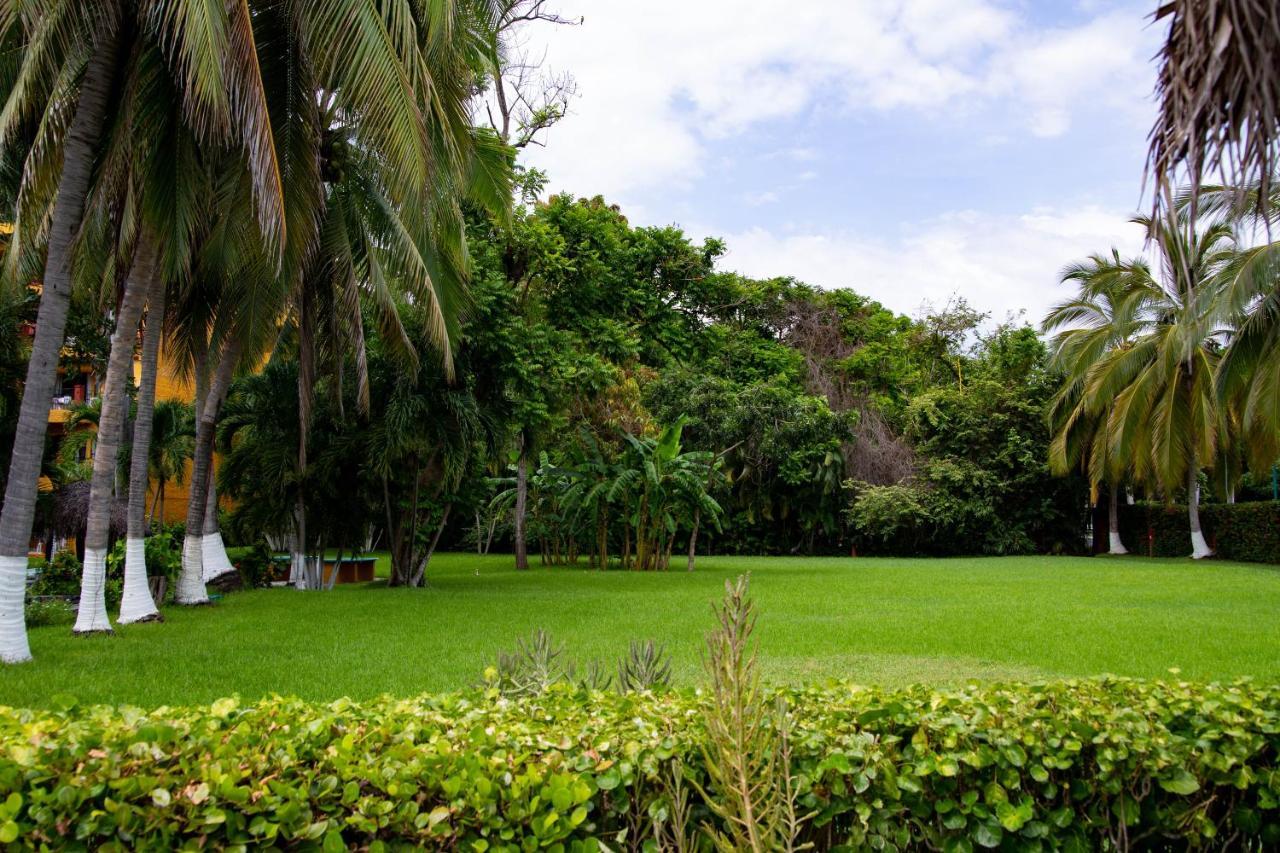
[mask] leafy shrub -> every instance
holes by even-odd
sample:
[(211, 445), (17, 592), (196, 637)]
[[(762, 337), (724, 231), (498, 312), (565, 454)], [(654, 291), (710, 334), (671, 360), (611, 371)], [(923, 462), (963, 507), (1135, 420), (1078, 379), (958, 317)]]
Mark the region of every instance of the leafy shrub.
[(1247, 503), (1214, 505), (1204, 508), (1205, 523), (1211, 526), (1218, 556), (1232, 560), (1280, 564), (1280, 502), (1269, 501)]
[(25, 608), (25, 620), (28, 628), (58, 625), (71, 625), (75, 620), (76, 612), (67, 602), (56, 599), (35, 599), (26, 601)]
[(269, 586), (275, 575), (275, 565), (272, 559), (272, 552), (264, 540), (259, 539), (253, 546), (247, 549), (243, 549), (233, 561), (245, 588), (249, 589)]
[[(1268, 501), (1232, 504), (1206, 504), (1200, 508), (1201, 521), (1205, 537), (1220, 558), (1232, 560), (1280, 564), (1280, 503)], [(1138, 554), (1163, 557), (1183, 557), (1190, 553), (1189, 519), (1186, 506), (1176, 504), (1141, 503), (1121, 507), (1120, 532), (1126, 547)]]
[(56, 553), (41, 571), (35, 582), (29, 589), (29, 593), (33, 596), (78, 595), (81, 583), (82, 567), (74, 552), (69, 550), (64, 550)]
[[(51, 711), (0, 709), (0, 843), (150, 848), (370, 845), (411, 845), (440, 849), (519, 849), (521, 842), (583, 850), (624, 848), (642, 838), (729, 829), (698, 791), (714, 792), (704, 755), (710, 694), (682, 692), (614, 694), (558, 685), (535, 697), (512, 700), (491, 691), (469, 694), (317, 704), (275, 697), (245, 706), (231, 698), (200, 708), (79, 708)], [(973, 685), (957, 690), (885, 690), (835, 686), (787, 691), (791, 772), (804, 822), (799, 838), (825, 850), (842, 844), (851, 849), (1093, 849), (1228, 846), (1274, 849), (1280, 842), (1280, 687), (1246, 683), (1225, 686), (1101, 679), (1033, 685)]]

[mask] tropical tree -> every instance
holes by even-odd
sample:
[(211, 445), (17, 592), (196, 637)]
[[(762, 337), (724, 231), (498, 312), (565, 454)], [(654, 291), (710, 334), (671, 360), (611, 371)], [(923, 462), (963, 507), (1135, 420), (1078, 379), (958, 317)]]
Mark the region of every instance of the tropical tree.
[(721, 506), (710, 494), (707, 485), (710, 470), (720, 461), (717, 455), (706, 451), (685, 451), (680, 443), (684, 424), (682, 420), (660, 432), (656, 438), (625, 435), (629, 450), (609, 490), (608, 500), (621, 506), (627, 527), (622, 559), (624, 568), (640, 570), (664, 570), (668, 568), (677, 532), (692, 527), (695, 513), (717, 525), (723, 513)]
[(1084, 471), (1095, 489), (1106, 483), (1109, 487), (1109, 554), (1127, 554), (1119, 533), (1120, 490), (1132, 466), (1128, 458), (1109, 453), (1106, 429), (1112, 406), (1110, 400), (1093, 400), (1087, 393), (1090, 376), (1103, 356), (1115, 350), (1130, 347), (1140, 328), (1150, 291), (1130, 275), (1136, 265), (1123, 260), (1115, 249), (1110, 256), (1096, 255), (1065, 269), (1060, 280), (1078, 285), (1078, 295), (1054, 307), (1042, 324), (1043, 332), (1055, 333), (1051, 345), (1051, 367), (1063, 374), (1063, 385), (1051, 401), (1047, 417), (1055, 434), (1049, 449), (1050, 468), (1060, 476), (1078, 468)]
[[(47, 256), (35, 337), (27, 370), (0, 520), (0, 661), (11, 663), (30, 659), (24, 615), (26, 553), (34, 519), (38, 477), (43, 454), (49, 401), (55, 388), (57, 366), (70, 300), (73, 243), (80, 227), (94, 159), (115, 75), (118, 23), (114, 15), (94, 16), (73, 14), (82, 4), (60, 3), (72, 14), (68, 31), (84, 40), (73, 61), (63, 64), (50, 54), (55, 42), (48, 17), (20, 18), (17, 3), (6, 2), (0, 9), (0, 30), (7, 39), (14, 28), (21, 27), (24, 45), (23, 72), (11, 90), (0, 118), (0, 147), (8, 149), (23, 118), (31, 122), (32, 103), (47, 98), (72, 119), (50, 122), (62, 132), (61, 171), (47, 234)], [(25, 218), (20, 204), (15, 236), (40, 227), (41, 215), (36, 205)], [(11, 267), (18, 265), (21, 249), (12, 245), (6, 257)], [(72, 70), (82, 68), (77, 85)], [(32, 89), (34, 94), (24, 100), (22, 96)]]
[(1219, 447), (1231, 442), (1225, 410), (1219, 404), (1214, 382), (1223, 337), (1218, 313), (1221, 273), (1235, 258), (1235, 234), (1229, 226), (1220, 223), (1196, 230), (1189, 219), (1137, 217), (1134, 221), (1146, 228), (1160, 256), (1158, 269), (1139, 259), (1122, 264), (1123, 289), (1142, 295), (1132, 344), (1102, 353), (1087, 379), (1081, 394), (1093, 401), (1091, 413), (1097, 417), (1111, 400), (1106, 420), (1107, 453), (1117, 459), (1132, 459), (1134, 477), (1170, 495), (1181, 488), (1186, 491), (1193, 558), (1203, 558), (1211, 554), (1199, 521), (1200, 471), (1215, 464)]
[[(154, 425), (157, 411), (155, 400), (158, 359), (164, 325), (167, 284), (162, 276), (153, 276), (147, 298), (147, 314), (143, 329), (141, 368), (131, 451), (128, 497), (125, 566), (119, 620), (122, 624), (159, 619), (158, 610), (150, 592), (145, 554), (148, 529), (146, 514), (147, 487), (152, 469), (152, 449), (161, 445), (156, 440)], [(157, 500), (161, 499), (164, 483), (163, 477), (157, 482)]]

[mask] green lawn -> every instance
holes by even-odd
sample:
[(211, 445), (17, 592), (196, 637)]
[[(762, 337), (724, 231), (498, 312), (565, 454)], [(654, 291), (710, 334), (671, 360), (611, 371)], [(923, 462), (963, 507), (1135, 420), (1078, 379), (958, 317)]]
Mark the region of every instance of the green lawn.
[(247, 699), (274, 692), (319, 699), (442, 691), (474, 684), (497, 653), (541, 625), (580, 659), (617, 659), (631, 638), (654, 638), (668, 645), (681, 683), (698, 679), (701, 639), (712, 623), (708, 605), (719, 596), (725, 578), (750, 570), (760, 611), (759, 634), (764, 672), (771, 680), (812, 681), (833, 677), (871, 683), (953, 683), (971, 679), (1031, 679), (1108, 673), (1160, 677), (1173, 667), (1194, 680), (1280, 677), (1280, 567), (1182, 560), (1042, 558), (922, 560), (858, 559), (702, 558), (695, 573), (644, 574), (539, 568), (523, 574), (511, 569), (511, 557), (455, 554), (436, 557), (428, 590), (388, 589), (379, 584), (311, 594), (279, 589), (233, 594), (212, 608), (165, 608), (166, 623), (122, 627), (114, 637), (73, 638), (66, 627), (34, 629), (30, 640), (36, 662), (0, 670), (0, 705), (43, 706), (59, 693), (87, 701), (153, 705), (201, 702), (236, 693)]

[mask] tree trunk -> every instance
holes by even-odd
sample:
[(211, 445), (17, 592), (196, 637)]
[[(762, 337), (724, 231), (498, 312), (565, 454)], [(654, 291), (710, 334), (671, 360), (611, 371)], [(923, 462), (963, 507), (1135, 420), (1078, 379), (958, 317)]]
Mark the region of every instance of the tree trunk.
[(57, 369), (70, 302), (72, 249), (82, 221), (86, 196), (114, 76), (118, 37), (113, 21), (103, 28), (82, 77), (77, 105), (65, 138), (62, 170), (48, 236), (47, 259), (35, 331), (16, 429), (0, 521), (0, 662), (13, 663), (31, 659), (25, 628), (24, 605), (28, 547), (34, 521), (37, 486), (44, 451), (48, 414), (57, 379)]
[[(294, 512), (295, 527), (298, 532), (297, 539), (301, 551), (293, 556), (301, 566), (306, 566), (307, 542), (305, 491), (305, 479), (308, 465), (307, 454), (310, 420), (310, 413), (314, 387), (314, 373), (313, 316), (311, 292), (304, 278), (299, 281), (298, 312), (298, 363), (298, 403), (299, 435), (297, 453), (296, 485), (297, 491)], [(307, 573), (301, 572), (295, 578), (295, 587), (302, 590), (308, 586)]]
[(93, 462), (85, 537), (85, 555), (77, 619), (72, 632), (79, 634), (112, 631), (105, 600), (106, 562), (115, 496), (115, 483), (119, 461), (121, 427), (130, 404), (127, 390), (137, 332), (144, 304), (158, 275), (158, 246), (145, 228), (139, 238), (125, 283), (112, 337), (103, 389)]
[(178, 604), (193, 605), (209, 603), (203, 577), (203, 561), (202, 534), (209, 479), (212, 469), (213, 433), (222, 400), (229, 386), (240, 352), (241, 342), (234, 336), (224, 347), (213, 377), (209, 382), (203, 405), (199, 409), (194, 447), (181, 574), (178, 581), (175, 599)]
[(687, 571), (694, 572), (696, 555), (696, 545), (699, 531), (700, 521), (700, 509), (696, 510), (690, 534), (687, 564)]
[(205, 518), (202, 533), (202, 568), (204, 580), (208, 582), (235, 570), (228, 556), (220, 530), (218, 515), (218, 502), (216, 486), (216, 466), (211, 463), (206, 501)]
[(447, 504), (443, 511), (442, 517), (425, 554), (418, 567), (409, 586), (416, 587), (422, 585), (426, 570), (435, 551), (448, 522), (453, 504)]
[(1109, 539), (1109, 553), (1113, 555), (1123, 555), (1129, 553), (1122, 542), (1119, 530), (1119, 516), (1120, 488), (1118, 484), (1112, 484), (1110, 490), (1108, 525)]
[(1189, 466), (1187, 493), (1190, 532), (1193, 551), (1191, 555), (1193, 559), (1200, 559), (1211, 556), (1213, 552), (1208, 546), (1202, 531), (1199, 512), (1199, 498), (1198, 467), (1195, 463)]
[[(141, 373), (132, 447), (128, 500), (125, 570), (119, 622), (125, 624), (160, 618), (150, 591), (145, 556), (145, 540), (147, 535), (146, 494), (149, 477), (149, 456), (152, 433), (159, 348), (163, 334), (167, 288), (162, 276), (156, 275), (153, 280), (149, 295), (141, 361)], [(157, 500), (161, 494), (157, 487)]]
[(526, 522), (528, 483), (528, 461), (527, 442), (522, 435), (520, 442), (520, 452), (517, 464), (517, 472), (516, 497), (514, 511), (514, 541), (516, 570), (527, 570), (529, 566), (528, 562)]

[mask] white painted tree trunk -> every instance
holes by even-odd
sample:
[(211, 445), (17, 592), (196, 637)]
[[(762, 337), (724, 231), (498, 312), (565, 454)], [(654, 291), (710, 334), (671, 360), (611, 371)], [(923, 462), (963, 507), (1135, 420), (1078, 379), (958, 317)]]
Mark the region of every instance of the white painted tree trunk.
[(86, 547), (77, 620), (73, 628), (73, 633), (111, 632), (112, 628), (107, 612), (105, 597), (106, 565), (106, 550)]
[(1119, 517), (1120, 491), (1118, 486), (1112, 485), (1110, 490), (1109, 513), (1108, 519), (1109, 525), (1109, 555), (1124, 555), (1129, 553), (1122, 542), (1119, 530)]
[(1193, 550), (1191, 557), (1195, 559), (1201, 559), (1212, 556), (1213, 552), (1209, 547), (1203, 535), (1199, 514), (1199, 499), (1200, 495), (1197, 466), (1191, 465), (1188, 477), (1188, 506), (1190, 531)]
[(29, 660), (31, 656), (26, 635), (24, 608), (28, 560), (25, 555), (20, 557), (0, 556), (0, 659), (7, 663), (12, 663)]
[(188, 532), (184, 539), (183, 547), (182, 568), (175, 593), (175, 601), (180, 604), (188, 605), (203, 604), (209, 601), (203, 578), (203, 535)]
[(145, 557), (145, 538), (131, 537), (126, 540), (126, 558), (123, 589), (118, 622), (128, 624), (151, 619), (158, 617), (158, 611), (149, 589)]
[(202, 536), (202, 562), (203, 580), (207, 582), (236, 570), (229, 558), (219, 530), (211, 534), (207, 533)]
[(218, 524), (217, 511), (217, 495), (212, 467), (210, 471), (202, 545), (203, 577), (205, 583), (235, 570), (226, 551)]

